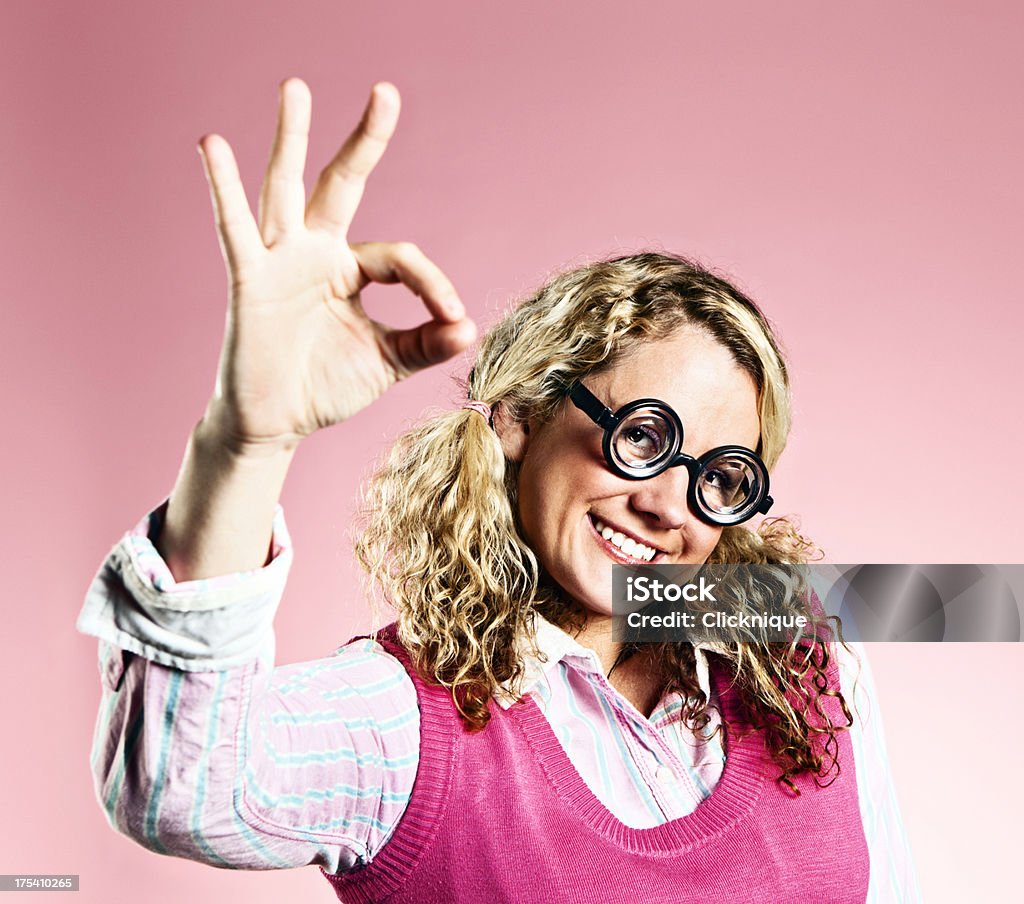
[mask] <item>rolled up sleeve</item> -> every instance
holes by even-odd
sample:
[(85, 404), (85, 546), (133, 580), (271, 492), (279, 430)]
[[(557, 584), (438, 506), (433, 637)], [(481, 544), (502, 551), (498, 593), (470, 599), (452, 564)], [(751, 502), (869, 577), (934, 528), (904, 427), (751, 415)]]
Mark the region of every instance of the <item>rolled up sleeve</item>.
[(270, 559), (261, 569), (177, 584), (154, 546), (166, 507), (166, 500), (121, 538), (105, 559), (90, 586), (76, 627), (98, 639), (102, 693), (90, 760), (96, 793), (112, 827), (152, 851), (234, 869), (273, 869), (315, 864), (330, 872), (343, 872), (369, 862), (386, 842), (406, 809), (418, 766), (419, 718), (415, 689), (403, 666), (376, 642), (365, 638), (346, 645), (324, 660), (274, 667), (273, 618), (285, 587), (293, 552), (280, 505), (275, 513)]
[[(258, 659), (272, 664), (274, 656), (273, 619), (286, 585), (293, 554), (282, 507), (278, 505), (274, 514), (270, 561), (263, 568), (197, 581), (175, 582), (153, 542), (160, 532), (167, 505), (166, 499), (115, 544), (92, 581), (75, 627), (82, 632), (108, 642), (116, 648), (183, 671), (216, 671), (233, 668)], [(111, 679), (116, 679), (117, 665), (107, 665)]]

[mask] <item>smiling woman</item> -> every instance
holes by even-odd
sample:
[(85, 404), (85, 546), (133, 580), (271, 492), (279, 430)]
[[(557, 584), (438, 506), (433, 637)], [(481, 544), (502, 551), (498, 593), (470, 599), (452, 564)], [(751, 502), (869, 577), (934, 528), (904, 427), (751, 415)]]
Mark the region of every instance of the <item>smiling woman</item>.
[[(367, 406), (398, 379), (467, 348), (476, 333), (449, 281), (415, 246), (402, 243), (349, 244), (345, 235), (365, 183), (397, 122), (398, 96), (392, 85), (377, 85), (362, 121), (324, 172), (306, 206), (301, 186), (311, 101), (302, 81), (282, 84), (279, 127), (256, 222), (250, 214), (229, 147), (213, 135), (202, 142), (232, 293), (217, 389), (192, 436), (175, 490), (112, 550), (89, 591), (78, 626), (101, 639), (102, 703), (92, 761), (97, 793), (114, 826), (153, 850), (225, 867), (262, 869), (317, 864), (345, 901), (871, 901), (916, 899), (916, 887), (876, 723), (852, 718), (849, 650), (811, 637), (797, 645), (616, 644), (612, 639), (611, 576), (614, 564), (788, 563), (805, 561), (815, 548), (784, 518), (743, 526), (771, 506), (768, 476), (786, 445), (790, 420), (789, 380), (778, 342), (758, 307), (725, 279), (677, 255), (642, 252), (562, 272), (514, 309), (483, 338), (467, 382), (467, 402), (405, 433), (372, 481), (357, 556), (398, 613), (396, 622), (318, 662), (274, 668), (271, 621), (287, 576), (292, 551), (277, 495), (300, 439)], [(422, 300), (430, 317), (415, 329), (395, 330), (367, 318), (358, 294), (371, 281), (402, 281)]]
[[(652, 560), (658, 564), (705, 563), (718, 543), (724, 526), (705, 523), (688, 504), (689, 475), (685, 468), (669, 469), (645, 480), (625, 480), (610, 470), (601, 449), (601, 434), (575, 406), (565, 405), (549, 424), (535, 424), (517, 443), (520, 448), (519, 511), (523, 531), (545, 570), (564, 592), (591, 611), (609, 614), (610, 563), (641, 561), (628, 553), (638, 544), (657, 551)], [(644, 344), (613, 367), (587, 380), (600, 397), (615, 405), (650, 396), (669, 401), (686, 424), (685, 443), (694, 457), (731, 442), (753, 448), (759, 444), (758, 392), (753, 378), (736, 364), (726, 347), (692, 327), (673, 336)], [(609, 541), (598, 534), (595, 521), (614, 532)], [(619, 532), (627, 539), (614, 543)]]
[[(740, 449), (766, 471), (784, 448), (790, 419), (788, 374), (776, 341), (758, 307), (727, 281), (676, 255), (643, 253), (586, 265), (558, 276), (512, 312), (483, 339), (468, 385), (469, 397), (492, 412), (494, 428), (472, 408), (443, 415), (400, 438), (388, 464), (370, 483), (370, 523), (356, 551), (399, 611), (398, 633), (420, 669), (450, 687), (469, 727), (482, 728), (490, 718), (489, 700), (506, 685), (514, 686), (524, 667), (517, 643), (532, 637), (537, 612), (595, 652), (612, 684), (629, 680), (638, 699), (656, 703), (667, 690), (680, 695), (681, 719), (699, 724), (708, 718), (690, 644), (660, 650), (665, 668), (651, 669), (649, 656), (611, 675), (621, 650), (611, 639), (611, 565), (641, 562), (637, 549), (653, 550), (652, 563), (672, 565), (723, 561), (761, 563), (804, 561), (811, 547), (784, 518), (765, 523), (761, 533), (718, 522), (694, 503), (689, 468), (667, 467), (638, 480), (621, 474), (592, 419), (569, 400), (585, 382), (587, 397), (631, 410), (635, 399), (647, 400), (640, 426), (650, 429), (652, 402), (679, 421), (679, 458), (697, 460), (713, 449)], [(803, 666), (766, 648), (730, 654), (749, 699), (775, 700), (760, 716), (773, 716), (775, 749), (784, 777), (829, 769), (811, 743), (814, 731), (778, 693)], [(845, 719), (821, 727), (832, 741)], [(805, 688), (802, 702), (812, 705), (817, 693)], [(828, 652), (815, 670), (824, 678)]]

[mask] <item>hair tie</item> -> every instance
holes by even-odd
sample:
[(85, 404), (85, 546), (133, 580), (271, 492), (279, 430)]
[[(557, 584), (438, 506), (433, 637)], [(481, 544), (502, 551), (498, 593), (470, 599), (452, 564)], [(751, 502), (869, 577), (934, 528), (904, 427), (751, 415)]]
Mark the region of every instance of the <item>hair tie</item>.
[(477, 412), (483, 416), (490, 425), (492, 417), (492, 411), (491, 406), (481, 401), (471, 400), (463, 403), (461, 407), (464, 409), (469, 409)]

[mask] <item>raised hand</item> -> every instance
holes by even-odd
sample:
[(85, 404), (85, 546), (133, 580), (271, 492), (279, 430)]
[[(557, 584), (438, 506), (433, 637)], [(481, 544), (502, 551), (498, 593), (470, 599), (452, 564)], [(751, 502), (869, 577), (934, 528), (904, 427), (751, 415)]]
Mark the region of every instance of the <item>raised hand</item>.
[[(401, 103), (395, 86), (376, 83), (360, 123), (320, 175), (307, 205), (303, 177), (311, 115), (311, 92), (302, 80), (292, 77), (281, 84), (277, 133), (260, 197), (258, 222), (253, 218), (230, 146), (222, 137), (211, 133), (199, 141), (231, 287), (228, 314), (215, 391), (205, 417), (225, 444), (238, 453), (294, 447), (305, 435), (343, 420), (371, 403), (398, 379), (457, 354), (473, 342), (477, 332), (447, 276), (412, 243), (349, 243), (347, 236), (368, 177), (382, 155), (395, 128)], [(413, 329), (397, 330), (369, 318), (360, 304), (360, 292), (371, 282), (402, 283), (422, 300), (430, 318)]]

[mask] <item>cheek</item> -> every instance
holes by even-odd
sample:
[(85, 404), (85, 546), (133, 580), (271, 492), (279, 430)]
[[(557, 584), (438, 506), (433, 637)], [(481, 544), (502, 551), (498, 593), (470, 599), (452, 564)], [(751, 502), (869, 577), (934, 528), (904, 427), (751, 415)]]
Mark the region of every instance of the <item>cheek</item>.
[(694, 546), (699, 552), (702, 560), (706, 560), (714, 550), (718, 543), (722, 534), (723, 528), (719, 527), (712, 527), (701, 522), (698, 522), (699, 526), (695, 529), (700, 532), (694, 536)]
[(524, 537), (536, 552), (548, 551), (564, 540), (574, 523), (582, 519), (582, 515), (595, 495), (600, 495), (600, 482), (612, 475), (590, 468), (568, 449), (554, 449), (547, 445), (538, 444), (525, 458), (519, 472), (517, 486), (517, 510)]
[(536, 549), (538, 542), (545, 534), (543, 520), (549, 512), (552, 499), (550, 482), (546, 477), (546, 473), (538, 458), (529, 456), (522, 462), (517, 483), (517, 511), (521, 529), (525, 539), (532, 548)]

